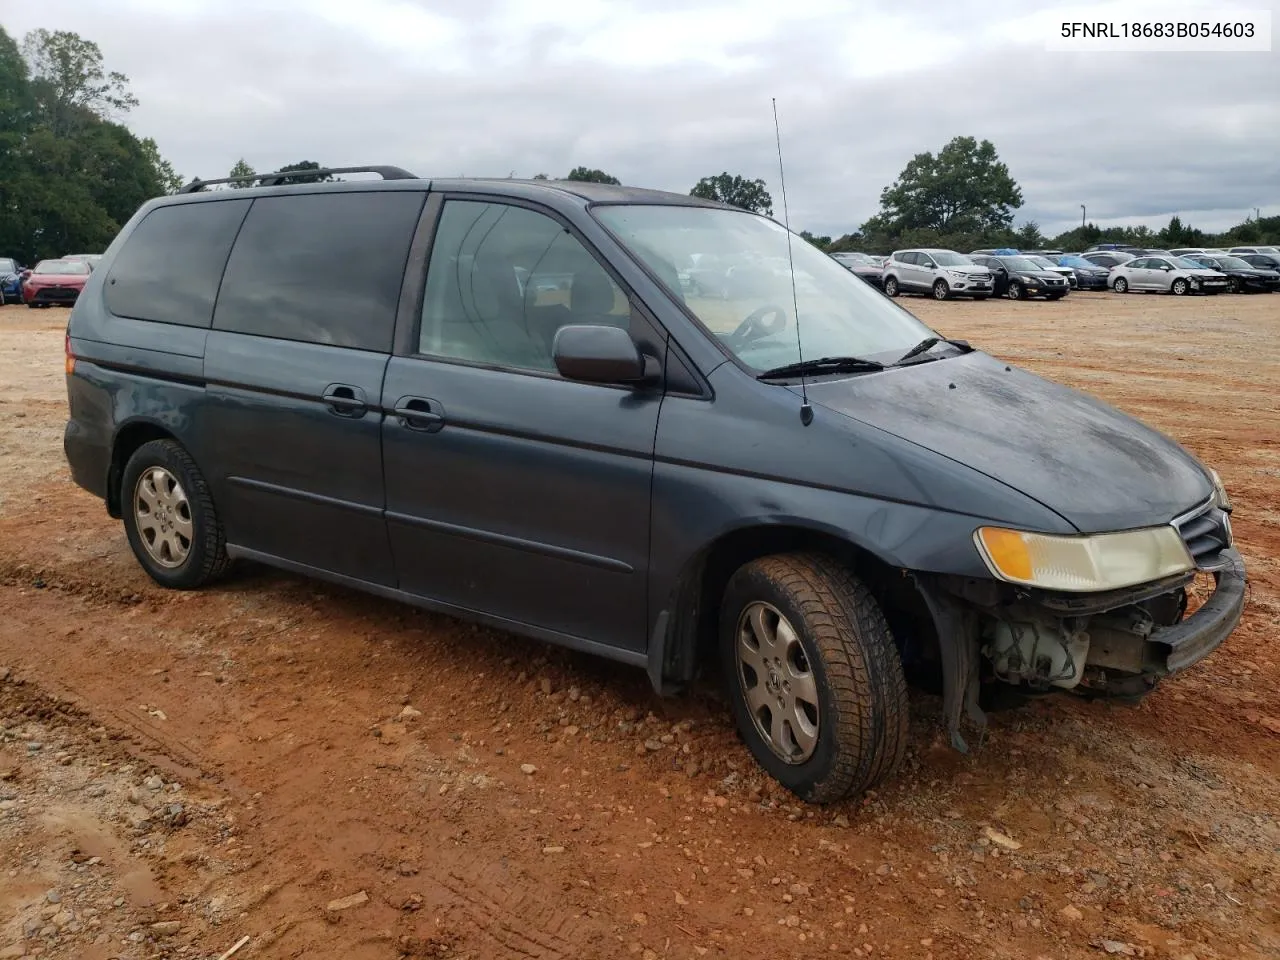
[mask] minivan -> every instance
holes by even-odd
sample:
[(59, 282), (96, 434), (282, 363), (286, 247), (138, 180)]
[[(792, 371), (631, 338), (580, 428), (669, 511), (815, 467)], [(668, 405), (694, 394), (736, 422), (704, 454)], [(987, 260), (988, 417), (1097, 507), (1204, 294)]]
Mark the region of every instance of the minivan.
[[(831, 802), (884, 781), (901, 762), (907, 735), (907, 679), (938, 690), (951, 743), (966, 750), (964, 717), (980, 728), (993, 690), (1137, 698), (1214, 650), (1235, 627), (1244, 605), (1244, 567), (1232, 540), (1228, 495), (1217, 475), (1173, 441), (1104, 404), (938, 333), (769, 217), (693, 197), (598, 183), (418, 178), (396, 167), (377, 167), (379, 178), (208, 191), (200, 181), (144, 204), (116, 236), (71, 313), (66, 341), (66, 455), (75, 481), (104, 501), (146, 573), (166, 588), (198, 588), (242, 557), (642, 667), (663, 696), (719, 671), (741, 736), (766, 772), (807, 801)], [(740, 268), (744, 279), (725, 292), (688, 293), (679, 279), (697, 253)], [(1212, 573), (1212, 594), (1188, 616), (1188, 584)]]

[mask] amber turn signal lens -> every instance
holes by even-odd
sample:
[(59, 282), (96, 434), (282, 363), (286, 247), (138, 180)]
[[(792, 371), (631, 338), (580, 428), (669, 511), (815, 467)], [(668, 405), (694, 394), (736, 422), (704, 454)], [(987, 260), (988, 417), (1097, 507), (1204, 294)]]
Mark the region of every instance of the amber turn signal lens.
[(1033, 564), (1028, 546), (1021, 532), (1000, 528), (984, 527), (978, 531), (982, 544), (995, 567), (1009, 579), (1024, 582), (1032, 580)]

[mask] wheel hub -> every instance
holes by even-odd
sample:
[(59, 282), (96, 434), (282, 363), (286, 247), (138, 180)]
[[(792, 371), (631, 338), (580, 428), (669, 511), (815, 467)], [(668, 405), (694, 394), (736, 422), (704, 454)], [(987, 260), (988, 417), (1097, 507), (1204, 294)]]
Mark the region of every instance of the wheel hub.
[(799, 764), (810, 758), (817, 746), (819, 733), (819, 715), (817, 683), (798, 633), (776, 607), (762, 602), (748, 604), (739, 619), (737, 644), (739, 676), (744, 696), (757, 730), (773, 753), (788, 763)]

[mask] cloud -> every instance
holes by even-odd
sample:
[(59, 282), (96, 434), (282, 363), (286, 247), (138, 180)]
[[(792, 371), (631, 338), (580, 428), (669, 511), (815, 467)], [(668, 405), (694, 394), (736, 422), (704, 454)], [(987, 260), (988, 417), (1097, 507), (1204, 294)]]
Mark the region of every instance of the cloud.
[[(781, 212), (770, 98), (779, 100), (792, 227), (835, 235), (852, 229), (877, 210), (880, 191), (916, 152), (938, 149), (956, 134), (991, 139), (1023, 189), (1026, 204), (1019, 214), (1052, 233), (1078, 222), (1081, 202), (1092, 220), (1162, 223), (1174, 212), (1204, 229), (1228, 226), (1256, 207), (1280, 213), (1280, 53), (1057, 53), (1044, 50), (1056, 4), (1003, 8), (966, 0), (929, 9), (842, 0), (570, 0), (549, 7), (510, 0), (151, 0), (44, 0), (7, 13), (5, 25), (15, 35), (37, 26), (74, 30), (102, 45), (109, 67), (128, 73), (142, 104), (129, 119), (188, 176), (221, 176), (241, 155), (260, 170), (308, 158), (331, 164), (394, 163), (428, 176), (562, 174), (578, 163), (605, 169), (629, 183), (686, 192), (700, 177), (725, 170), (766, 180)], [(1081, 14), (1099, 19), (1136, 16), (1133, 4), (1101, 2)]]

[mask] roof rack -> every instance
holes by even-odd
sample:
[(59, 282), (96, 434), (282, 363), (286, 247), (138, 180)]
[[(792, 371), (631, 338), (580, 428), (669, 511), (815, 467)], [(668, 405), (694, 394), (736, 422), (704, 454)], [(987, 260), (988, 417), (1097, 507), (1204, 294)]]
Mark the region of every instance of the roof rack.
[(178, 194), (187, 194), (201, 191), (206, 186), (226, 183), (255, 182), (262, 186), (275, 186), (292, 177), (321, 177), (335, 174), (358, 173), (377, 173), (385, 180), (420, 179), (415, 175), (397, 166), (376, 165), (374, 166), (363, 166), (280, 171), (272, 173), (247, 175), (206, 180), (196, 179), (180, 188)]

